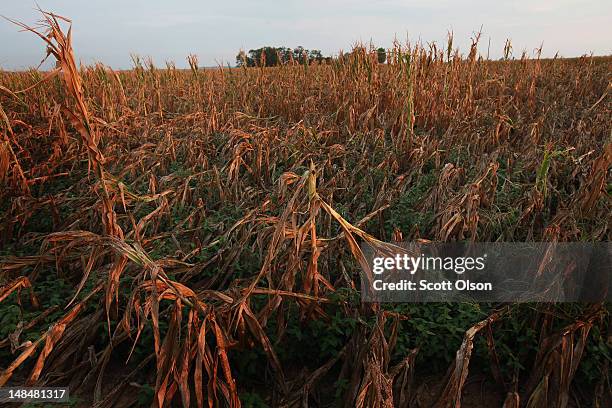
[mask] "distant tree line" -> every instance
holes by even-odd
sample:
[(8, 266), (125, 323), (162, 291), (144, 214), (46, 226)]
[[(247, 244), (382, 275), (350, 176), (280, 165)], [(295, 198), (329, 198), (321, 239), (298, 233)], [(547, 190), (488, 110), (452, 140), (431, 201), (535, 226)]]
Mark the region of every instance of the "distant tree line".
[[(268, 67), (291, 63), (303, 65), (315, 62), (322, 63), (329, 63), (333, 60), (331, 56), (324, 56), (321, 51), (316, 49), (310, 50), (300, 46), (294, 48), (265, 46), (257, 49), (252, 49), (247, 52), (241, 50), (236, 57), (236, 65), (240, 67), (245, 66), (249, 67), (262, 66)], [(385, 49), (381, 47), (375, 50), (376, 56), (379, 63), (385, 63), (387, 54)], [(365, 48), (361, 47), (356, 47), (352, 53), (361, 52), (365, 52)]]
[(331, 57), (325, 57), (320, 50), (313, 49), (312, 51), (301, 46), (295, 48), (266, 46), (256, 49), (252, 49), (247, 52), (241, 50), (236, 57), (236, 65), (241, 67), (245, 65), (249, 67), (258, 66), (275, 66), (292, 62), (299, 64), (311, 63), (315, 61), (320, 62), (327, 60), (331, 60)]

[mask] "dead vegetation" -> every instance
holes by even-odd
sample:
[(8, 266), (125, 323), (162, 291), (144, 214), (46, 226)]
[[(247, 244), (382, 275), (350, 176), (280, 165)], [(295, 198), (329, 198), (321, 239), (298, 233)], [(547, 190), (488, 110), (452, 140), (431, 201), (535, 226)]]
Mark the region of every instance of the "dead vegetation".
[[(13, 351), (1, 355), (0, 386), (12, 383), (70, 385), (73, 393), (89, 394), (96, 407), (136, 404), (134, 386), (151, 381), (154, 406), (240, 406), (244, 387), (265, 378), (265, 400), (272, 406), (324, 406), (335, 402), (325, 395), (335, 388), (344, 407), (420, 406), (414, 368), (425, 344), (397, 353), (413, 334), (402, 324), (421, 316), (377, 304), (361, 304), (350, 299), (358, 285), (358, 267), (365, 262), (358, 243), (424, 238), (433, 240), (536, 241), (609, 240), (611, 142), (609, 81), (612, 63), (609, 58), (483, 60), (477, 53), (477, 37), (467, 57), (454, 50), (450, 36), (447, 49), (397, 44), (389, 53), (389, 64), (377, 64), (376, 54), (362, 49), (327, 65), (198, 70), (196, 56), (189, 56), (190, 69), (158, 68), (135, 57), (135, 69), (120, 73), (102, 65), (76, 68), (69, 31), (61, 28), (70, 21), (46, 12), (41, 27), (20, 26), (40, 36), (57, 65), (53, 71), (0, 72), (0, 215), (0, 285), (0, 306), (12, 302), (32, 312), (0, 347)], [(496, 326), (522, 313), (516, 305), (483, 305), (488, 318), (472, 320), (434, 405), (460, 407), (475, 342), (482, 336), (494, 385), (506, 397), (504, 407), (566, 407), (583, 398), (571, 387), (593, 326), (606, 342), (609, 318), (606, 305), (562, 306), (530, 305), (530, 317), (538, 344), (532, 353), (516, 351), (524, 367), (508, 376), (501, 366)], [(350, 319), (352, 327), (336, 353), (317, 367), (298, 367), (278, 354), (288, 343), (288, 327), (320, 321), (332, 331), (334, 318)], [(50, 295), (37, 285), (50, 277), (70, 283), (70, 294), (60, 302), (61, 311), (38, 319), (39, 298)], [(590, 389), (594, 406), (603, 406), (610, 391), (607, 362), (594, 368), (602, 376)], [(234, 355), (247, 349), (262, 353), (255, 377), (239, 370)], [(153, 342), (147, 351), (137, 351), (148, 335)], [(31, 301), (22, 303), (19, 291), (28, 288)], [(24, 330), (33, 336), (33, 341), (19, 339)]]

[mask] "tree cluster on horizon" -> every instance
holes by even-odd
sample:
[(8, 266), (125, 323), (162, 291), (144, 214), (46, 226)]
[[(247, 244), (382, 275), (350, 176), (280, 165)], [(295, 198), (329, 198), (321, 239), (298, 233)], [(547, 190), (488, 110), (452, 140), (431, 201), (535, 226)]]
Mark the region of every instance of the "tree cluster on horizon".
[[(300, 46), (295, 48), (283, 47), (264, 46), (256, 49), (251, 49), (247, 52), (240, 50), (236, 57), (236, 66), (240, 67), (244, 66), (248, 67), (263, 66), (269, 67), (274, 66), (291, 63), (295, 63), (301, 65), (314, 62), (323, 63), (331, 63), (332, 56), (324, 56), (321, 50), (315, 49), (310, 50)], [(376, 54), (378, 63), (386, 63), (386, 50), (381, 47), (374, 50)], [(358, 47), (354, 51), (362, 47)]]
[(321, 62), (332, 57), (324, 57), (321, 51), (316, 49), (310, 50), (300, 46), (293, 49), (288, 47), (279, 47), (266, 46), (255, 49), (252, 49), (247, 52), (241, 50), (236, 57), (236, 66), (246, 66), (250, 67), (257, 66), (275, 66), (292, 62), (299, 64), (303, 64), (314, 61)]

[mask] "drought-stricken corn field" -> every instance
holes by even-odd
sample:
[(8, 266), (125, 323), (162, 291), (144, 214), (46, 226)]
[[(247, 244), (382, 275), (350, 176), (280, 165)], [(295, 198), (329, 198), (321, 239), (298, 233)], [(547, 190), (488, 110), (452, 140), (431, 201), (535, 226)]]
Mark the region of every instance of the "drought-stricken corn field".
[(610, 241), (612, 143), (610, 85), (611, 57), (556, 58), (512, 57), (509, 42), (502, 61), (481, 58), (476, 39), (465, 53), (455, 50), (450, 36), (444, 47), (396, 44), (386, 64), (378, 64), (375, 55), (361, 46), (328, 64), (202, 69), (191, 55), (188, 70), (134, 58), (134, 70), (116, 72), (102, 65), (77, 67), (65, 23), (49, 14), (39, 32), (57, 66), (51, 71), (0, 72), (0, 386), (25, 385), (69, 386), (77, 406), (247, 406), (442, 407), (477, 406), (531, 407), (606, 406), (610, 401), (610, 317), (608, 304), (363, 304), (359, 298), (360, 243), (383, 241)]

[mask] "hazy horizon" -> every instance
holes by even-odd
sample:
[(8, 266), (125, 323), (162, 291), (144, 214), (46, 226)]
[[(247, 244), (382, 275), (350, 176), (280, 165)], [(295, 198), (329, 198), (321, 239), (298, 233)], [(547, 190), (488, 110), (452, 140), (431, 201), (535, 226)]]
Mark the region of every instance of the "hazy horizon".
[[(98, 61), (117, 69), (132, 68), (131, 53), (151, 58), (158, 66), (172, 60), (179, 67), (187, 67), (186, 56), (191, 53), (198, 55), (200, 66), (234, 64), (236, 55), (240, 49), (248, 50), (268, 45), (319, 49), (326, 55), (334, 55), (358, 42), (390, 48), (394, 40), (430, 43), (435, 41), (440, 47), (446, 46), (447, 31), (453, 31), (456, 44), (464, 54), (469, 50), (470, 38), (483, 27), (479, 50), (484, 56), (490, 44), (490, 58), (500, 58), (506, 38), (512, 41), (514, 56), (519, 58), (524, 49), (530, 56), (543, 44), (542, 56), (576, 57), (584, 54), (611, 55), (612, 49), (609, 44), (612, 37), (612, 2), (567, 0), (525, 1), (503, 1), (493, 4), (480, 0), (470, 0), (459, 3), (448, 0), (421, 1), (417, 0), (385, 0), (376, 2), (339, 0), (288, 1), (283, 4), (268, 0), (257, 2), (238, 1), (225, 3), (189, 0), (168, 4), (159, 0), (123, 2), (109, 0), (102, 4), (67, 0), (38, 0), (39, 7), (73, 20), (73, 45), (77, 59), (87, 64)], [(31, 33), (19, 32), (19, 27), (0, 19), (0, 35), (4, 49), (0, 57), (0, 68), (14, 70), (37, 66), (45, 52), (44, 44)], [(0, 15), (32, 25), (40, 19), (35, 2), (23, 2), (0, 5)]]

